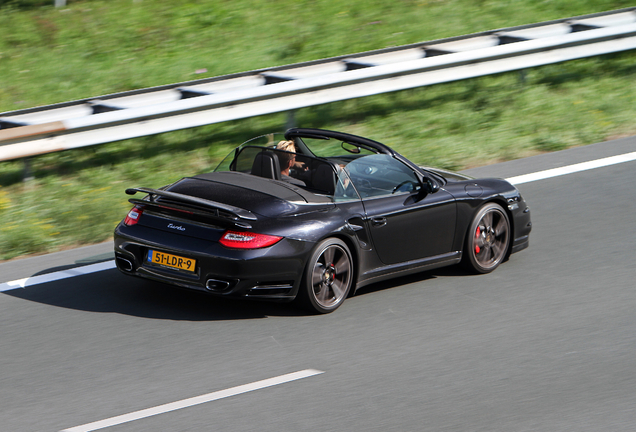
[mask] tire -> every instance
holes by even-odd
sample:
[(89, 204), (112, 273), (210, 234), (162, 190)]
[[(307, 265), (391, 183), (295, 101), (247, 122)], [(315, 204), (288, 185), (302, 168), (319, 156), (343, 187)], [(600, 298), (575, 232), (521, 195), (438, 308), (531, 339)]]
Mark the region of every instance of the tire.
[(337, 238), (329, 238), (320, 242), (315, 248), (306, 264), (297, 299), (302, 307), (314, 313), (330, 313), (337, 309), (344, 301), (348, 295), (353, 281), (353, 268), (351, 254), (346, 244)]
[(481, 274), (489, 273), (496, 269), (507, 256), (510, 240), (510, 222), (507, 214), (500, 205), (493, 203), (488, 203), (481, 207), (473, 219), (466, 236), (463, 264), (468, 269)]

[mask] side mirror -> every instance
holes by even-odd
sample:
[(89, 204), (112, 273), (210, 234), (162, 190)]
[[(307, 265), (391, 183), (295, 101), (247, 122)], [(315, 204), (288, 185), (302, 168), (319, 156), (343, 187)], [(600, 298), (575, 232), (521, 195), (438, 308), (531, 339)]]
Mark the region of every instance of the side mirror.
[(435, 193), (439, 191), (440, 187), (440, 185), (432, 180), (427, 178), (426, 181), (426, 183), (429, 189), (430, 193)]
[(419, 182), (420, 180), (421, 187), (420, 191), (423, 193), (435, 193), (439, 191), (440, 185), (434, 180), (430, 178), (423, 175), (422, 173), (416, 172)]

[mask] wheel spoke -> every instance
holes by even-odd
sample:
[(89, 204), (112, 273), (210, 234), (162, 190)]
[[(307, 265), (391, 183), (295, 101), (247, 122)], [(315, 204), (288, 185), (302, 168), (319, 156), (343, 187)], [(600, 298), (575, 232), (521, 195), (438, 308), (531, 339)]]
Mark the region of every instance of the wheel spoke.
[(500, 258), (500, 256), (502, 249), (499, 243), (494, 243), (491, 249), (493, 253), (493, 260), (496, 260)]
[(492, 227), (492, 214), (490, 211), (483, 216), (482, 221), (486, 228), (491, 227)]
[(336, 263), (334, 263), (337, 275), (345, 274), (349, 272), (350, 269), (348, 257), (347, 258), (346, 254), (342, 254)]
[(323, 279), (324, 267), (321, 263), (316, 263), (316, 264), (313, 270), (312, 277), (312, 284), (315, 286), (321, 283), (322, 283)]
[(329, 287), (324, 284), (323, 285), (319, 294), (319, 298), (318, 300), (324, 305), (328, 305), (329, 295), (331, 291)]
[(343, 287), (344, 283), (340, 280), (335, 280), (331, 287), (333, 291), (334, 295), (334, 300), (336, 300), (340, 299), (343, 295), (344, 291)]
[(483, 247), (482, 252), (478, 258), (480, 262), (484, 264), (488, 262), (490, 259), (490, 245), (486, 243)]
[(499, 217), (499, 219), (495, 228), (495, 236), (498, 237), (507, 232), (507, 226), (504, 218), (503, 217)]
[(335, 254), (335, 249), (332, 247), (330, 247), (324, 250), (323, 254), (324, 262), (325, 266), (328, 266), (333, 263), (334, 256)]

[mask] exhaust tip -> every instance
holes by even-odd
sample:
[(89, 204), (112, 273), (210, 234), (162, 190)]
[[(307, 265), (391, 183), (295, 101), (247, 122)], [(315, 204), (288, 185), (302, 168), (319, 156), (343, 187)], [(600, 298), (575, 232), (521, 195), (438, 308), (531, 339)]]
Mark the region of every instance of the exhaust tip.
[(116, 261), (118, 268), (122, 270), (127, 272), (131, 272), (133, 269), (133, 265), (131, 261), (127, 259), (120, 256), (116, 256)]
[(230, 282), (225, 281), (221, 280), (212, 279), (208, 279), (205, 286), (207, 290), (215, 292), (223, 292), (228, 290), (230, 286)]

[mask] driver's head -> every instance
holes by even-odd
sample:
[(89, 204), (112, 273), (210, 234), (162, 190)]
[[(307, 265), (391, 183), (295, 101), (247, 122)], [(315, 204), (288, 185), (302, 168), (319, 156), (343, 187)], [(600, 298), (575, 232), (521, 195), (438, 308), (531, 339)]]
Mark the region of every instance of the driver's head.
[(276, 147), (277, 150), (282, 150), (290, 153), (285, 153), (281, 152), (277, 154), (279, 158), (281, 167), (283, 169), (289, 168), (296, 156), (292, 153), (296, 153), (294, 141), (290, 140), (283, 140), (278, 143)]

